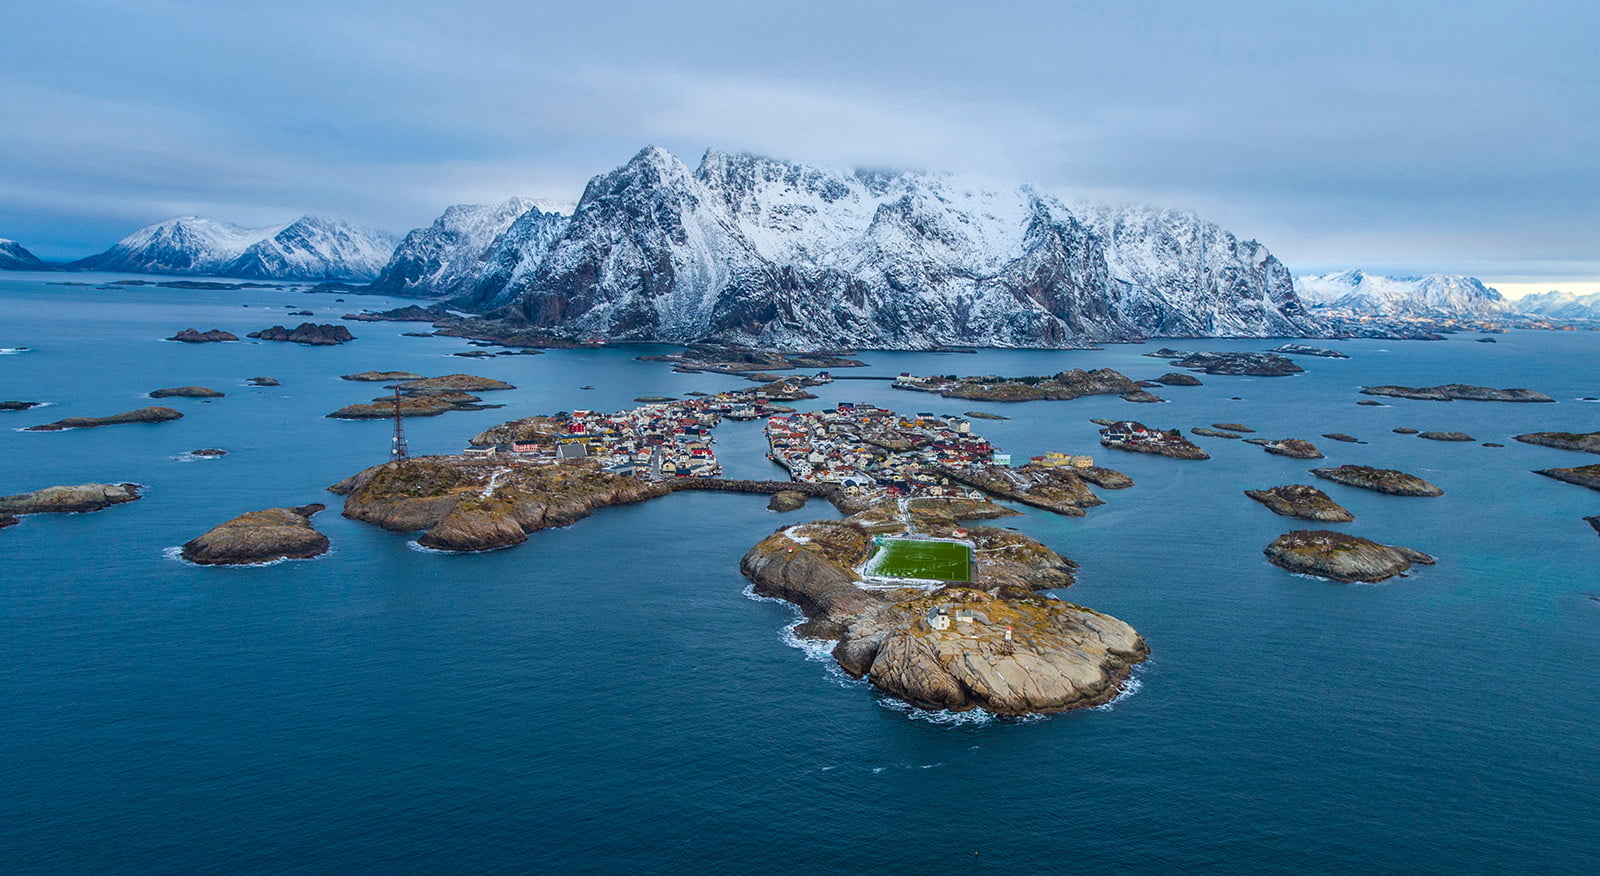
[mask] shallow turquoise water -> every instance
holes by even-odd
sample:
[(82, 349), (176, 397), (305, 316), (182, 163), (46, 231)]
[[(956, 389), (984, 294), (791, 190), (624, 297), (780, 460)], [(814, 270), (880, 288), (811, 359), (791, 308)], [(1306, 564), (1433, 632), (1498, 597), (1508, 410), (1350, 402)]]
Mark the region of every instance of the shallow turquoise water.
[[(973, 425), (1018, 459), (1049, 450), (1088, 452), (1137, 481), (1079, 520), (1030, 511), (1014, 524), (1082, 563), (1081, 581), (1064, 596), (1132, 622), (1154, 649), (1135, 691), (1107, 709), (1027, 721), (911, 714), (784, 640), (791, 609), (746, 597), (737, 558), (775, 526), (829, 509), (773, 515), (759, 496), (689, 493), (606, 511), (511, 550), (465, 557), (418, 553), (400, 536), (340, 518), (326, 485), (385, 457), (389, 424), (325, 420), (322, 414), (382, 391), (336, 375), (368, 369), (479, 373), (520, 386), (486, 398), (508, 407), (406, 422), (414, 453), (454, 451), (479, 430), (514, 416), (746, 385), (727, 376), (674, 374), (628, 347), (469, 361), (462, 340), (401, 337), (413, 324), (351, 324), (359, 341), (334, 349), (263, 343), (188, 346), (159, 340), (184, 327), (252, 332), (304, 306), (323, 320), (382, 301), (274, 291), (101, 290), (45, 285), (46, 275), (0, 275), (0, 346), (34, 349), (0, 357), (0, 397), (51, 401), (51, 407), (0, 416), (0, 493), (99, 480), (147, 483), (145, 500), (88, 515), (30, 517), (0, 537), (0, 868), (10, 872), (963, 872), (1023, 868), (1046, 872), (1584, 872), (1598, 853), (1600, 697), (1600, 541), (1580, 517), (1600, 512), (1600, 494), (1528, 473), (1593, 458), (1509, 441), (1521, 431), (1600, 429), (1600, 348), (1596, 333), (1509, 333), (1496, 344), (1341, 341), (1351, 360), (1300, 359), (1308, 373), (1278, 380), (1203, 376), (1205, 387), (1156, 389), (1168, 405), (1132, 405), (1110, 397), (1011, 406), (945, 401), (871, 381), (839, 380), (815, 404), (857, 399), (909, 411), (993, 409), (1014, 419)], [(1439, 565), (1384, 585), (1337, 585), (1288, 575), (1266, 563), (1260, 549), (1292, 524), (1239, 495), (1242, 489), (1305, 481), (1309, 466), (1232, 440), (1198, 439), (1214, 459), (1196, 463), (1101, 450), (1090, 418), (1113, 415), (1169, 428), (1242, 421), (1266, 437), (1311, 437), (1330, 459), (1413, 470), (1447, 489), (1442, 499), (1404, 499), (1322, 484), (1359, 517), (1341, 528), (1437, 554)], [(315, 501), (334, 505), (315, 520), (335, 547), (318, 560), (247, 569), (199, 569), (168, 559), (163, 552), (242, 510)], [(1109, 365), (1140, 379), (1170, 371), (1147, 344), (1091, 352), (867, 353), (868, 373), (1036, 373)], [(1555, 406), (1409, 402), (1357, 407), (1360, 384), (1455, 382), (1534, 387), (1561, 399)], [(14, 429), (74, 414), (105, 414), (149, 404), (148, 390), (196, 382), (229, 393), (215, 402), (172, 398), (184, 421), (35, 435)], [(716, 437), (729, 476), (771, 476), (758, 423), (725, 423)], [(1507, 448), (1435, 443), (1391, 433), (1393, 426), (1464, 431)], [(1267, 349), (1278, 341), (1181, 341), (1192, 349)], [(183, 452), (213, 445), (233, 452), (220, 460), (178, 461)], [(1371, 442), (1352, 446), (1316, 437), (1336, 430)], [(254, 375), (279, 377), (281, 388), (245, 388)]]

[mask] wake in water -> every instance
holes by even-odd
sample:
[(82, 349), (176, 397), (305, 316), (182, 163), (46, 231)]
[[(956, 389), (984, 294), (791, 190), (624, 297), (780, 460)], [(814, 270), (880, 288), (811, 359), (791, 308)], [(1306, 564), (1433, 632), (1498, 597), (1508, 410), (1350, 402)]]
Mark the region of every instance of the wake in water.
[(7, 355), (24, 353), (32, 350), (28, 347), (0, 347), (0, 355)]

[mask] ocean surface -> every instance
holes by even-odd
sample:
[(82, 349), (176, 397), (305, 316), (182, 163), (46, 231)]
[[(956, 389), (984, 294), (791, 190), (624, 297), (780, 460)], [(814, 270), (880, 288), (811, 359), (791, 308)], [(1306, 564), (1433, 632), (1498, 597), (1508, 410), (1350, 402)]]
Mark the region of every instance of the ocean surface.
[[(420, 552), (412, 538), (341, 518), (327, 485), (387, 457), (391, 424), (326, 420), (325, 413), (382, 392), (337, 376), (367, 369), (491, 375), (520, 388), (484, 396), (506, 408), (406, 421), (412, 453), (457, 452), (476, 432), (509, 418), (581, 407), (615, 411), (637, 396), (746, 387), (737, 377), (676, 374), (631, 346), (470, 360), (460, 339), (402, 337), (419, 324), (348, 323), (359, 340), (331, 349), (262, 342), (190, 345), (161, 340), (183, 328), (255, 331), (312, 309), (318, 322), (393, 301), (276, 289), (220, 291), (54, 285), (109, 277), (0, 273), (0, 349), (1, 396), (51, 405), (0, 417), (0, 494), (92, 481), (147, 484), (143, 500), (88, 515), (35, 515), (0, 533), (0, 871), (8, 873), (1437, 873), (1592, 873), (1600, 852), (1600, 539), (1581, 517), (1600, 513), (1600, 494), (1529, 473), (1599, 459), (1510, 441), (1527, 430), (1600, 430), (1600, 351), (1600, 333), (1509, 332), (1490, 345), (1465, 334), (1441, 342), (1329, 341), (1350, 360), (1299, 358), (1307, 373), (1287, 378), (1201, 377), (1205, 386), (1156, 389), (1169, 404), (1133, 405), (1112, 397), (1006, 405), (941, 400), (866, 380), (837, 380), (812, 405), (857, 399), (905, 411), (993, 410), (1012, 418), (973, 425), (1019, 461), (1044, 451), (1088, 452), (1137, 481), (1079, 520), (1032, 510), (1010, 522), (1082, 564), (1079, 582), (1062, 596), (1129, 621), (1154, 652), (1124, 696), (1105, 708), (1031, 720), (916, 712), (878, 695), (787, 635), (797, 615), (787, 604), (748, 597), (738, 558), (778, 525), (835, 514), (824, 504), (779, 516), (758, 496), (690, 492), (603, 512), (509, 550), (469, 556)], [(1358, 516), (1337, 528), (1430, 552), (1440, 563), (1381, 585), (1346, 585), (1293, 576), (1266, 563), (1261, 551), (1278, 533), (1314, 525), (1275, 516), (1240, 491), (1315, 481)], [(334, 545), (325, 557), (252, 568), (197, 568), (172, 558), (172, 548), (242, 511), (321, 501), (331, 506), (314, 520)], [(1109, 365), (1140, 380), (1173, 370), (1140, 354), (1159, 347), (1265, 350), (1281, 341), (1182, 341), (1078, 352), (862, 353), (867, 373), (1039, 374)], [(1267, 438), (1309, 437), (1329, 456), (1325, 464), (1290, 460), (1237, 441), (1199, 437), (1212, 461), (1180, 461), (1100, 449), (1092, 417), (1135, 418), (1166, 429), (1240, 421)], [(1535, 388), (1559, 399), (1553, 406), (1390, 400), (1385, 407), (1356, 406), (1361, 384), (1447, 382)], [(1308, 467), (1349, 462), (1407, 469), (1444, 487), (1442, 499), (1399, 499), (1308, 479)], [(773, 477), (759, 423), (725, 423), (715, 437), (728, 476)], [(110, 414), (153, 403), (182, 409), (182, 421), (43, 434), (18, 429), (66, 416)], [(145, 398), (149, 390), (193, 383), (227, 392), (217, 401)], [(1441, 444), (1391, 432), (1396, 427), (1469, 432), (1475, 443)], [(1318, 437), (1346, 431), (1370, 443), (1352, 446)], [(185, 455), (208, 446), (231, 451), (219, 460)], [(275, 376), (281, 387), (247, 387), (251, 376)]]

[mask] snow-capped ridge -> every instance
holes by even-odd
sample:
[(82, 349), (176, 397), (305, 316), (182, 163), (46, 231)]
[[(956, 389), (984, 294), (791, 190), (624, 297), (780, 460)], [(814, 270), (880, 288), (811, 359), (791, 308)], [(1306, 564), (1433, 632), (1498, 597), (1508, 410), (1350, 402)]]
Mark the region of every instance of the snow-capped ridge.
[(1303, 335), (1318, 328), (1302, 311), (1290, 273), (1257, 241), (1245, 241), (1188, 213), (1110, 208), (1080, 217), (1058, 200), (1030, 189), (922, 173), (837, 171), (752, 155), (707, 151), (694, 171), (669, 153), (651, 145), (616, 170), (592, 178), (574, 212), (544, 252), (523, 251), (516, 270), (487, 273), (474, 294), (480, 302), (509, 305), (534, 324), (616, 339), (682, 341), (704, 338), (777, 346), (925, 347), (948, 343), (996, 346), (1064, 346), (1149, 335)]
[(1513, 309), (1498, 291), (1473, 277), (1462, 275), (1434, 274), (1422, 276), (1390, 277), (1357, 270), (1348, 270), (1329, 274), (1296, 278), (1297, 291), (1306, 303), (1328, 312), (1357, 316), (1457, 318), (1488, 318), (1503, 314)]
[(203, 217), (185, 216), (165, 220), (136, 230), (104, 252), (66, 265), (67, 269), (185, 275), (209, 275), (287, 280), (369, 279), (376, 275), (395, 244), (392, 235), (325, 217), (305, 216), (289, 223), (251, 229)]

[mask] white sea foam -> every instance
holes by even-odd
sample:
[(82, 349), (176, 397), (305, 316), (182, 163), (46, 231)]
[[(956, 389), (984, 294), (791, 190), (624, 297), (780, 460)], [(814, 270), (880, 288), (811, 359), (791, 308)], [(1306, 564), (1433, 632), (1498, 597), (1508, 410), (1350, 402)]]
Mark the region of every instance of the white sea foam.
[(170, 461), (187, 462), (192, 462), (221, 459), (221, 456), (209, 455), (198, 455), (192, 452), (185, 452), (167, 457)]
[(327, 551), (315, 557), (305, 558), (297, 558), (281, 557), (263, 562), (243, 564), (199, 564), (184, 559), (181, 554), (182, 546), (173, 546), (162, 549), (162, 553), (164, 558), (195, 568), (222, 569), (257, 568), (280, 565), (289, 562), (306, 562), (323, 559), (332, 555), (334, 551)]
[(8, 355), (24, 353), (32, 350), (28, 347), (6, 347), (4, 348), (0, 348), (0, 355)]
[(413, 551), (426, 554), (445, 555), (449, 555), (456, 552), (448, 551), (430, 548), (422, 545), (416, 540), (411, 540), (406, 542), (406, 546)]
[(1150, 667), (1148, 661), (1138, 664), (1133, 667), (1129, 677), (1125, 681), (1120, 691), (1113, 699), (1099, 706), (1091, 707), (1091, 711), (1112, 711), (1115, 706), (1138, 693), (1143, 687), (1143, 682), (1140, 676)]

